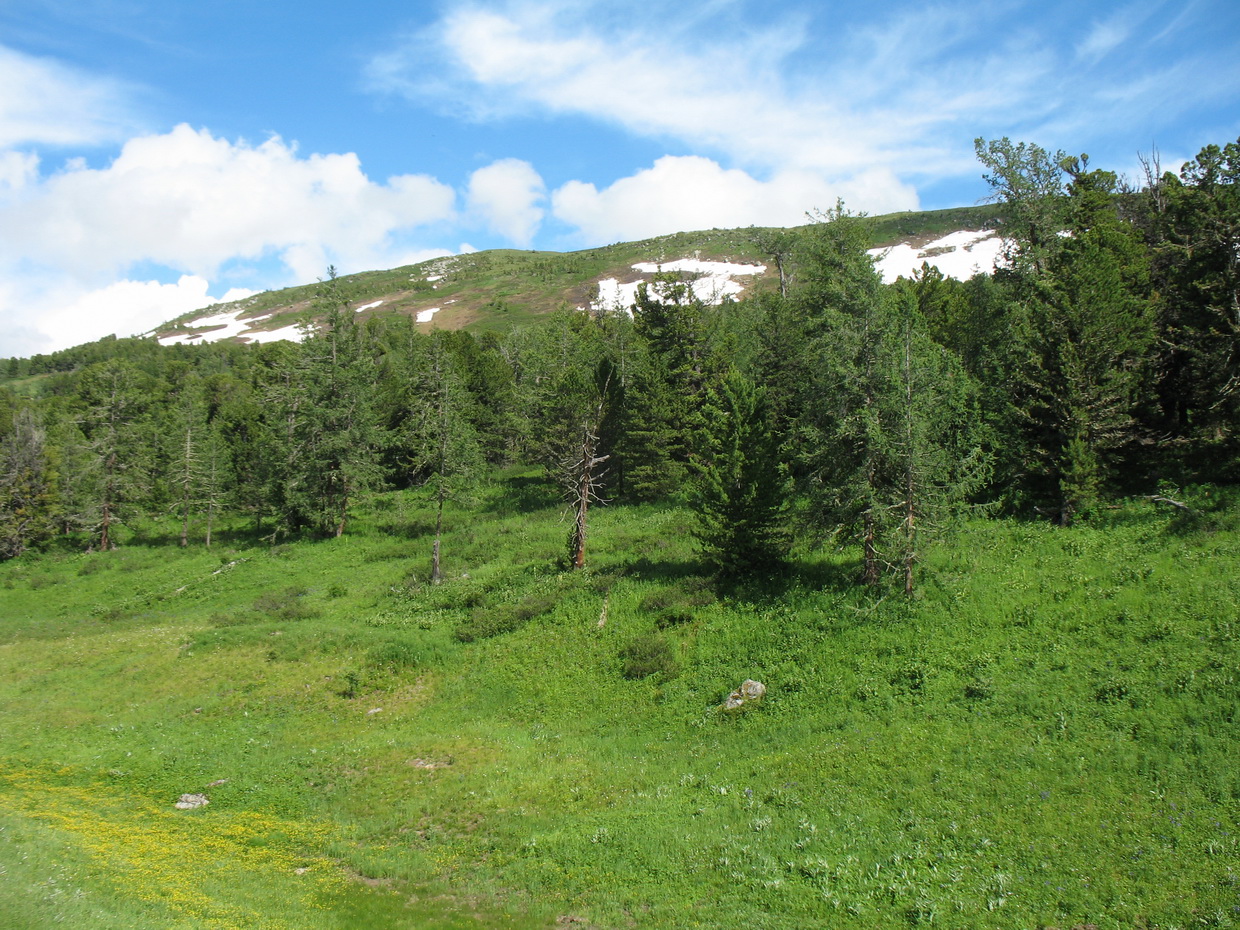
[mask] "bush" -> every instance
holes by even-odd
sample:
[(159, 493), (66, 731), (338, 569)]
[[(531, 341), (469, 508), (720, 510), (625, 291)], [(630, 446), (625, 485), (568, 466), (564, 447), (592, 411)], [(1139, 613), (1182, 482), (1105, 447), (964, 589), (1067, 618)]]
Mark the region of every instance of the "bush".
[(254, 601), (253, 606), (255, 610), (275, 618), (289, 621), (306, 619), (318, 616), (319, 611), (315, 608), (305, 604), (299, 600), (308, 592), (305, 587), (296, 586), (287, 588), (281, 593), (269, 592), (262, 595)]
[(621, 651), (620, 656), (623, 662), (622, 674), (626, 679), (635, 680), (645, 679), (654, 675), (661, 675), (665, 680), (673, 677), (676, 672), (676, 665), (671, 645), (663, 636), (656, 634), (649, 634), (637, 638)]
[(549, 595), (533, 595), (513, 605), (502, 605), (490, 608), (482, 607), (475, 609), (468, 619), (458, 625), (455, 635), (458, 641), (467, 643), (511, 632), (521, 628), (531, 620), (550, 612), (556, 605), (556, 598)]

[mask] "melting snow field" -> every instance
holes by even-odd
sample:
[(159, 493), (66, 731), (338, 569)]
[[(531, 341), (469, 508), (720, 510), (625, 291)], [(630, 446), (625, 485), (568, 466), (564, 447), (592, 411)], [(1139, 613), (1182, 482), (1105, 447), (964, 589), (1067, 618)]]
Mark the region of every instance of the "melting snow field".
[[(215, 342), (238, 336), (254, 341), (270, 341), (268, 332), (247, 332), (253, 324), (258, 323), (269, 318), (270, 314), (242, 321), (238, 319), (246, 310), (242, 309), (231, 312), (215, 314), (188, 322), (185, 326), (195, 329), (219, 327), (203, 333), (178, 333), (159, 337), (158, 342), (162, 345), (168, 345)], [(283, 338), (299, 338), (299, 336), (284, 336)]]
[(946, 277), (965, 280), (979, 273), (991, 272), (1002, 251), (1003, 241), (994, 231), (965, 231), (953, 233), (920, 247), (915, 247), (902, 243), (890, 247), (869, 250), (869, 254), (876, 257), (876, 265), (885, 283), (892, 283), (901, 276), (909, 278), (926, 262), (935, 267)]
[(416, 316), (416, 323), (429, 323), (440, 308), (431, 308), (425, 310), (419, 311)]
[[(736, 297), (744, 291), (744, 284), (734, 278), (762, 274), (767, 266), (688, 259), (665, 263), (639, 263), (632, 266), (634, 270), (647, 275), (659, 273), (683, 273), (698, 275), (690, 283), (694, 296), (706, 303), (717, 304), (727, 297)], [(623, 283), (613, 277), (598, 281), (599, 297), (591, 303), (591, 309), (596, 312), (617, 311), (628, 312), (635, 303), (638, 287), (644, 280)]]

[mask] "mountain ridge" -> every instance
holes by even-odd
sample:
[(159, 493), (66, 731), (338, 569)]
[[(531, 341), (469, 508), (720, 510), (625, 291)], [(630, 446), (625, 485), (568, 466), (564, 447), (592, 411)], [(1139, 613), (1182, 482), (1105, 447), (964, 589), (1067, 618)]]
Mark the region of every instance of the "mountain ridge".
[[(731, 275), (720, 271), (710, 282), (717, 293), (734, 296), (771, 286), (777, 277), (770, 258), (758, 242), (762, 234), (781, 231), (752, 227), (683, 232), (571, 252), (498, 249), (440, 257), (391, 269), (360, 272), (340, 277), (352, 308), (362, 315), (408, 315), (421, 327), (500, 332), (564, 307), (626, 307), (638, 283), (649, 281), (662, 266), (686, 261), (699, 263), (687, 276), (711, 274), (711, 263), (732, 265)], [(304, 284), (252, 295), (237, 301), (215, 304), (186, 313), (144, 334), (165, 345), (221, 341), (260, 342), (299, 338), (299, 327), (311, 321), (318, 284)], [(986, 205), (931, 211), (907, 212), (864, 218), (870, 226), (872, 255), (883, 249), (919, 250), (947, 234), (971, 230), (984, 237), (998, 225), (998, 207)], [(725, 281), (739, 276), (747, 282), (730, 287)], [(754, 271), (736, 271), (741, 265)]]

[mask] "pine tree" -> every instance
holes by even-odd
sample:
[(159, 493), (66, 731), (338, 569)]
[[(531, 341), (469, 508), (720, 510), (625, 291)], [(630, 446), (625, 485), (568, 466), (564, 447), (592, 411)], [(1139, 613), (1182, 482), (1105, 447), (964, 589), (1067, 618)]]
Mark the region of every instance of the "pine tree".
[(699, 520), (694, 532), (711, 564), (723, 575), (736, 577), (771, 571), (786, 562), (789, 539), (782, 522), (788, 499), (789, 483), (786, 468), (782, 465), (766, 391), (735, 371), (719, 386), (711, 389), (706, 408), (707, 426), (702, 457), (696, 469), (692, 502)]
[(626, 487), (628, 495), (635, 500), (651, 500), (668, 497), (687, 483), (689, 466), (700, 442), (705, 424), (703, 410), (709, 388), (720, 377), (720, 360), (713, 345), (712, 318), (716, 318), (693, 292), (692, 282), (671, 274), (658, 274), (652, 282), (638, 286), (633, 328), (641, 347), (635, 355), (635, 364), (625, 389), (627, 413), (621, 454), (626, 464)]
[(1208, 144), (1180, 172), (1152, 178), (1146, 193), (1151, 215), (1149, 234), (1157, 305), (1157, 427), (1165, 447), (1178, 449), (1191, 467), (1207, 474), (1229, 476), (1240, 457), (1240, 282), (1240, 140), (1221, 146)]
[(77, 519), (93, 531), (98, 548), (104, 551), (115, 548), (115, 529), (127, 519), (138, 502), (144, 498), (150, 468), (149, 447), (141, 426), (155, 390), (151, 380), (128, 362), (113, 360), (89, 366), (79, 378), (77, 394), (80, 411), (80, 428), (87, 450), (89, 471), (81, 476), (85, 484), (81, 501), (85, 508)]
[(0, 559), (14, 558), (46, 542), (54, 533), (55, 516), (53, 510), (54, 487), (50, 461), (46, 445), (46, 433), (34, 411), (27, 407), (21, 407), (11, 417), (12, 426), (0, 445)]
[(813, 520), (862, 546), (862, 582), (877, 586), (889, 572), (898, 572), (910, 594), (923, 531), (978, 487), (985, 473), (973, 384), (953, 354), (931, 340), (908, 290), (883, 289), (854, 218), (838, 210), (812, 231), (819, 261), (803, 268), (822, 304), (814, 312), (813, 364), (806, 373), (807, 399), (797, 425)]
[(449, 335), (438, 330), (429, 337), (417, 340), (412, 347), (406, 370), (406, 391), (401, 407), (401, 422), (394, 435), (394, 443), (402, 450), (401, 458), (416, 482), (430, 483), (434, 488), (436, 508), (436, 525), (432, 551), (431, 583), (437, 584), (442, 580), (441, 547), (445, 503), (466, 493), (475, 484), (484, 460), (483, 451), (473, 424), (474, 401), (461, 376), (458, 357), (449, 350)]
[(297, 372), (288, 373), (284, 403), (288, 429), (281, 516), (287, 530), (306, 526), (320, 533), (339, 537), (344, 533), (350, 506), (357, 494), (377, 485), (381, 478), (377, 453), (381, 440), (373, 406), (374, 363), (333, 268), (329, 268), (327, 280), (323, 282), (316, 301), (323, 314), (322, 327), (309, 334), (300, 347)]
[(1066, 525), (1096, 502), (1109, 468), (1108, 456), (1135, 437), (1134, 411), (1142, 381), (1142, 364), (1153, 337), (1152, 316), (1148, 299), (1148, 265), (1136, 230), (1119, 217), (1114, 203), (1115, 175), (1101, 171), (1086, 172), (1079, 162), (1067, 161), (1073, 179), (1065, 212), (1071, 234), (1049, 262), (1043, 275), (1025, 284), (1028, 356), (1018, 397), (1027, 422), (1032, 462), (1047, 480), (1060, 523)]

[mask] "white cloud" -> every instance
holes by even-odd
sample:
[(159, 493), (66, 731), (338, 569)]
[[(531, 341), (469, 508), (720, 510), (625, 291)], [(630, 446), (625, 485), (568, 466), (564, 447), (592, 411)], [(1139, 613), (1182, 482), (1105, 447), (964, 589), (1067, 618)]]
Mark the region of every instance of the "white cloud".
[[(1177, 101), (1196, 105), (1208, 93), (1234, 95), (1236, 66), (1215, 61), (1199, 47), (1161, 56), (1156, 76), (1140, 53), (1116, 54), (1139, 44), (1167, 5), (1143, 0), (1115, 7), (1106, 20), (1093, 20), (1065, 1), (1035, 15), (1028, 0), (976, 3), (893, 4), (863, 15), (826, 5), (801, 7), (799, 13), (768, 12), (760, 26), (743, 20), (746, 3), (659, 4), (635, 18), (605, 0), (481, 0), (451, 7), (440, 20), (370, 61), (370, 87), (485, 120), (530, 116), (590, 119), (646, 139), (676, 141), (676, 147), (765, 178), (792, 171), (813, 172), (834, 186), (878, 170), (911, 182), (980, 181), (971, 143), (974, 136), (1029, 138), (1054, 146), (1107, 149), (1137, 130), (1140, 142), (1181, 118)], [(1098, 132), (1099, 115), (1111, 121)]]
[[(295, 147), (275, 137), (259, 145), (233, 142), (181, 124), (167, 133), (130, 138), (108, 166), (92, 169), (76, 159), (52, 174), (41, 174), (36, 156), (0, 150), (0, 273), (8, 282), (0, 298), (6, 333), (26, 332), (23, 341), (31, 351), (47, 351), (116, 332), (135, 333), (210, 302), (208, 285), (226, 264), (259, 263), (269, 270), (254, 275), (258, 287), (313, 281), (333, 262), (346, 272), (411, 263), (446, 251), (417, 248), (406, 241), (412, 229), (455, 219), (455, 191), (429, 176), (403, 174), (378, 183), (365, 175), (355, 154), (299, 155)], [(153, 266), (181, 276), (177, 284), (131, 279)], [(269, 269), (273, 258), (282, 271)]]
[(5, 333), (0, 342), (0, 357), (48, 352), (91, 341), (113, 334), (128, 336), (139, 334), (184, 313), (218, 302), (241, 299), (253, 292), (234, 288), (221, 297), (210, 296), (208, 281), (198, 276), (184, 275), (174, 284), (162, 284), (156, 281), (121, 280), (97, 289), (89, 290), (49, 282), (43, 289), (27, 288), (25, 294), (11, 287), (0, 293), (0, 329)]
[(1080, 58), (1092, 61), (1098, 60), (1113, 50), (1125, 41), (1131, 33), (1131, 25), (1118, 19), (1112, 19), (1105, 22), (1094, 24), (1089, 33), (1077, 46), (1077, 54)]
[(466, 201), (470, 210), (481, 218), (489, 229), (522, 246), (530, 245), (542, 221), (545, 212), (541, 205), (546, 199), (545, 185), (540, 175), (528, 162), (510, 158), (498, 161), (474, 172), (469, 181)]
[(601, 22), (595, 5), (525, 3), (498, 11), (473, 5), (455, 9), (433, 28), (371, 61), (369, 76), (374, 89), (461, 105), (479, 119), (531, 111), (592, 118), (643, 137), (675, 139), (744, 168), (771, 171), (810, 170), (836, 181), (875, 167), (922, 173), (942, 163), (975, 167), (967, 144), (962, 160), (934, 133), (980, 116), (1011, 112), (1014, 90), (1035, 86), (1051, 62), (1021, 45), (1018, 59), (1008, 54), (1015, 40), (987, 40), (990, 50), (927, 63), (945, 47), (987, 31), (986, 14), (936, 7), (928, 13), (885, 18), (880, 30), (839, 32), (828, 49), (814, 50), (814, 71), (798, 72), (790, 60), (812, 49), (802, 22), (785, 18), (760, 29), (714, 29), (687, 11), (617, 28)]
[(32, 153), (25, 153), (14, 151), (0, 151), (0, 204), (25, 190), (38, 178), (39, 157)]
[(841, 184), (829, 184), (813, 173), (790, 171), (775, 175), (770, 181), (761, 181), (738, 169), (724, 169), (716, 162), (699, 156), (665, 157), (658, 159), (652, 167), (620, 180), (600, 191), (594, 185), (573, 180), (552, 193), (552, 210), (557, 219), (576, 227), (591, 241), (624, 241), (691, 229), (798, 225), (806, 222), (806, 212), (833, 207), (838, 197), (851, 209), (877, 213), (916, 208), (916, 192), (884, 170), (861, 174)]
[(113, 163), (99, 170), (76, 165), (33, 186), (1, 213), (0, 243), (10, 259), (19, 258), (54, 267), (81, 278), (121, 271), (143, 260), (210, 278), (224, 261), (278, 254), (300, 279), (314, 269), (320, 274), (331, 256), (343, 264), (364, 264), (388, 250), (393, 233), (453, 216), (453, 189), (427, 176), (401, 175), (380, 184), (365, 177), (356, 154), (298, 155), (295, 148), (274, 137), (258, 146), (231, 142), (182, 125), (167, 133), (128, 140)]
[(131, 102), (136, 90), (121, 83), (75, 70), (52, 60), (34, 57), (0, 45), (0, 120), (0, 148), (29, 144), (75, 145), (117, 141), (134, 130), (138, 122)]

